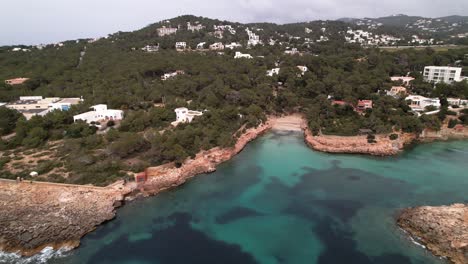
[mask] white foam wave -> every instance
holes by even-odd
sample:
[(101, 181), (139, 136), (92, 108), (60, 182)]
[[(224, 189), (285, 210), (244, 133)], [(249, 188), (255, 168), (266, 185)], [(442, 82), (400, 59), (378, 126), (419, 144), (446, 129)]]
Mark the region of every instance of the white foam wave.
[(43, 263), (47, 263), (50, 259), (54, 258), (58, 258), (65, 257), (72, 248), (62, 248), (58, 250), (55, 250), (51, 247), (46, 247), (39, 253), (30, 257), (23, 257), (17, 253), (9, 253), (0, 251), (0, 264), (9, 264), (13, 263), (20, 264), (28, 264)]

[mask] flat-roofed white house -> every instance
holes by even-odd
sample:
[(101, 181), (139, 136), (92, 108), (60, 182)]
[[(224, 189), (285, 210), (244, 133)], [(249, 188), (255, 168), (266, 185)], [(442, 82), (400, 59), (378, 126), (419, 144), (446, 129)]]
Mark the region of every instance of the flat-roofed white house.
[(415, 79), (413, 77), (401, 76), (394, 76), (390, 78), (392, 79), (390, 80), (395, 81), (402, 81), (403, 85), (406, 85), (407, 86), (411, 84), (409, 83)]
[(91, 107), (94, 110), (77, 115), (73, 116), (75, 122), (79, 120), (82, 120), (89, 124), (93, 122), (103, 121), (108, 120), (122, 120), (124, 116), (124, 112), (122, 110), (108, 109), (107, 110), (107, 105), (103, 104), (98, 104), (100, 105), (95, 105)]
[(437, 98), (427, 98), (422, 96), (416, 95), (410, 95), (404, 99), (407, 101), (409, 101), (409, 105), (412, 110), (418, 112), (424, 111), (426, 107), (431, 106), (433, 106), (437, 108), (437, 109), (441, 107), (440, 100)]
[(190, 110), (189, 109), (184, 107), (179, 107), (181, 108), (177, 108), (174, 110), (176, 114), (176, 121), (175, 121), (171, 123), (173, 126), (177, 126), (180, 123), (189, 123), (197, 116), (202, 116), (203, 114), (203, 112)]
[(224, 50), (225, 46), (222, 44), (224, 43), (218, 42), (216, 43), (215, 43), (209, 46), (209, 49), (212, 50)]
[(185, 42), (176, 42), (175, 47), (177, 50), (185, 50), (187, 46), (187, 43)]
[(272, 69), (267, 71), (266, 75), (272, 77), (274, 75), (278, 75), (280, 71), (280, 68), (274, 68)]
[(437, 83), (442, 82), (450, 84), (450, 83), (457, 82), (462, 80), (461, 77), (462, 68), (460, 67), (435, 66), (426, 66), (424, 69), (423, 73), (423, 77), (425, 81)]
[(241, 48), (242, 46), (241, 44), (234, 42), (233, 42), (229, 44), (224, 45), (226, 46), (224, 47), (232, 50), (237, 48)]
[(244, 54), (240, 52), (236, 52), (234, 58), (236, 59), (243, 58), (252, 59), (253, 57), (249, 54)]
[(308, 71), (308, 67), (307, 66), (299, 65), (296, 67), (300, 70), (302, 75), (303, 75)]
[(65, 111), (69, 109), (72, 105), (78, 104), (83, 101), (81, 98), (68, 98), (50, 97), (44, 98), (41, 96), (20, 96), (19, 100), (11, 103), (6, 104), (6, 107), (12, 109), (16, 110), (24, 115), (28, 121), (32, 116), (43, 116), (53, 110), (61, 110)]
[(461, 106), (468, 107), (468, 100), (464, 99), (456, 98), (447, 98), (447, 100), (448, 104), (454, 106), (452, 105)]

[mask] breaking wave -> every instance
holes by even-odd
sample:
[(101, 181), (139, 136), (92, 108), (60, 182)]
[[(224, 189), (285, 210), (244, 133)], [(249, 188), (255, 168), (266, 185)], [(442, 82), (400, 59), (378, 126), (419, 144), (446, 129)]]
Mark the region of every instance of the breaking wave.
[(58, 258), (65, 257), (70, 250), (70, 248), (62, 248), (58, 250), (55, 250), (51, 247), (46, 247), (39, 253), (30, 257), (23, 257), (16, 253), (9, 253), (0, 251), (0, 264), (9, 264), (13, 263), (20, 264), (27, 264), (46, 263), (50, 260), (54, 258)]

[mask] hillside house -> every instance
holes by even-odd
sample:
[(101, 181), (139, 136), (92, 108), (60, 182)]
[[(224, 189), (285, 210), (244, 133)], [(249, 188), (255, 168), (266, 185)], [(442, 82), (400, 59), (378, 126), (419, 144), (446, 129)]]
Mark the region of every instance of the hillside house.
[(206, 42), (201, 42), (197, 44), (196, 49), (199, 50), (203, 50), (205, 48)]
[(415, 80), (414, 79), (413, 77), (403, 76), (395, 76), (391, 77), (391, 80), (396, 82), (401, 81), (405, 86), (409, 86), (411, 81)]
[(237, 48), (241, 48), (242, 46), (241, 44), (234, 42), (230, 43), (232, 44), (227, 44), (226, 43), (225, 48), (228, 48), (232, 50)]
[(447, 98), (447, 100), (448, 104), (452, 106), (456, 105), (457, 106), (462, 106), (467, 107), (468, 105), (468, 100), (464, 99), (456, 98)]
[(431, 106), (438, 108), (440, 108), (440, 100), (437, 98), (427, 98), (422, 96), (416, 95), (410, 95), (404, 99), (409, 103), (410, 108), (414, 111), (419, 112), (424, 111), (426, 107)]
[(5, 83), (9, 85), (18, 85), (22, 84), (28, 80), (30, 79), (28, 78), (13, 78), (15, 79), (11, 79), (5, 80)]
[(241, 58), (252, 59), (253, 57), (249, 54), (244, 54), (240, 52), (236, 52), (234, 58), (237, 59)]
[(274, 68), (272, 69), (267, 71), (266, 75), (271, 77), (275, 75), (278, 75), (280, 71), (280, 68)]
[(79, 120), (85, 121), (86, 123), (90, 124), (94, 122), (98, 122), (110, 120), (122, 120), (124, 116), (124, 112), (122, 110), (108, 109), (106, 104), (100, 104), (99, 105), (95, 105), (91, 107), (92, 111), (90, 111), (77, 115), (76, 114), (73, 118), (75, 123)]
[(170, 79), (178, 75), (183, 75), (186, 73), (182, 70), (177, 70), (177, 71), (169, 73), (167, 73), (162, 76), (161, 75), (161, 80), (165, 81), (166, 80)]
[(261, 44), (262, 44), (262, 40), (261, 42), (259, 35), (256, 34), (251, 31), (247, 28), (246, 27), (246, 31), (247, 33), (249, 38), (248, 42), (248, 46), (255, 46)]
[(194, 111), (184, 107), (180, 107), (182, 108), (177, 108), (174, 110), (176, 114), (176, 121), (175, 121), (171, 123), (173, 126), (177, 126), (180, 123), (191, 123), (194, 118), (194, 117), (203, 115), (203, 113), (199, 111)]
[(201, 29), (206, 28), (201, 24), (191, 25), (191, 23), (189, 22), (187, 22), (187, 30), (191, 31), (193, 32), (203, 30)]
[(56, 110), (62, 110), (66, 111), (73, 105), (78, 104), (83, 101), (81, 98), (64, 98), (54, 97), (44, 98), (41, 96), (21, 96), (20, 99), (12, 103), (9, 103), (5, 105), (8, 108), (16, 110), (25, 116), (28, 121), (32, 116), (43, 116), (51, 111)]
[(220, 50), (224, 50), (225, 46), (222, 44), (224, 43), (218, 42), (216, 43), (215, 43), (209, 46), (209, 49), (212, 50), (218, 51)]
[(407, 93), (407, 89), (405, 87), (401, 86), (392, 86), (390, 90), (391, 91), (387, 91), (387, 95), (397, 98), (400, 97), (404, 97)]
[(163, 27), (157, 29), (158, 36), (162, 37), (163, 36), (169, 35), (176, 34), (176, 33), (178, 29), (176, 28), (167, 27), (163, 26)]
[(152, 53), (150, 52), (155, 52), (159, 51), (159, 44), (157, 45), (148, 45), (140, 49), (143, 51), (148, 52)]
[(358, 100), (357, 106), (356, 107), (356, 111), (361, 112), (362, 112), (368, 109), (372, 109), (373, 108), (373, 104), (372, 100)]
[(176, 50), (185, 50), (187, 46), (187, 43), (185, 42), (176, 42), (175, 45)]
[(308, 71), (308, 67), (307, 66), (299, 65), (296, 67), (301, 71), (301, 75), (303, 75)]

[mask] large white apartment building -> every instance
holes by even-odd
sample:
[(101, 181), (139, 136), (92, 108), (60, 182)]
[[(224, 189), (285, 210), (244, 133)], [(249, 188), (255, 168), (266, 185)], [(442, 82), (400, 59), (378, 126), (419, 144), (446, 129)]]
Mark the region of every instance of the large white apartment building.
[(425, 81), (437, 83), (442, 82), (448, 83), (457, 82), (462, 80), (461, 75), (462, 68), (458, 67), (438, 66), (426, 66), (423, 73), (423, 77)]

